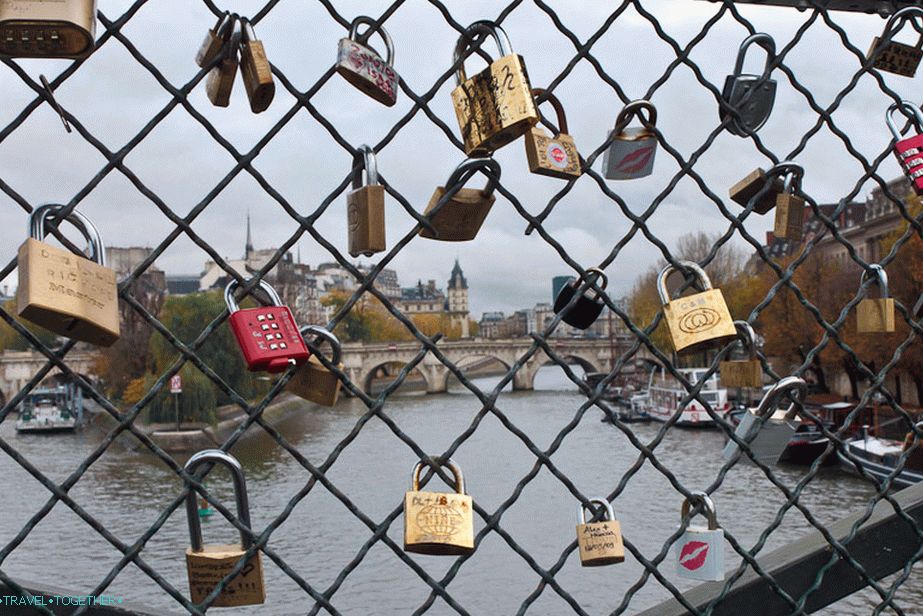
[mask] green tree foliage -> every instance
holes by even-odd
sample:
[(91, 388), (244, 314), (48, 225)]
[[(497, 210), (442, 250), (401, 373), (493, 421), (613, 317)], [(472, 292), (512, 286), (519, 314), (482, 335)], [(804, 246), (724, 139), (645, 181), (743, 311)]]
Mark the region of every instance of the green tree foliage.
[[(176, 405), (179, 405), (179, 416), (183, 422), (199, 422), (214, 423), (216, 419), (217, 395), (218, 391), (210, 380), (192, 365), (187, 363), (179, 372), (182, 378), (182, 393), (178, 396), (170, 393), (169, 384), (165, 385), (157, 394), (147, 407), (148, 421), (170, 423), (174, 422), (176, 418)], [(149, 373), (144, 380), (144, 388), (145, 392), (149, 391), (158, 377)]]
[[(23, 325), (32, 333), (44, 344), (51, 347), (57, 346), (57, 336), (51, 332), (24, 319), (18, 317), (17, 310), (16, 299), (5, 302), (2, 309), (14, 317), (17, 321)], [(4, 321), (0, 321), (0, 352), (7, 350), (16, 351), (22, 351), (31, 349), (29, 342), (9, 325)]]

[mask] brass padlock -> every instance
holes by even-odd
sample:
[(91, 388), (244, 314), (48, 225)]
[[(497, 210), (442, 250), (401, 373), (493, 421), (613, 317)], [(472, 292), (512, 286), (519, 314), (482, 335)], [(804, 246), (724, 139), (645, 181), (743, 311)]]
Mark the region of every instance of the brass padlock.
[[(386, 250), (385, 227), (385, 211), (384, 207), (385, 189), (378, 183), (377, 162), (375, 153), (370, 146), (363, 144), (357, 150), (355, 155), (352, 182), (352, 191), (347, 194), (348, 226), (348, 253), (354, 257), (361, 255), (368, 256)], [(362, 182), (363, 169), (367, 180)]]
[(455, 493), (420, 492), (420, 475), (425, 463), (421, 460), (415, 466), (412, 473), (412, 489), (405, 494), (404, 513), (404, 550), (408, 552), (432, 555), (466, 555), (474, 552), (473, 505), (472, 498), (465, 493), (464, 479), (460, 467), (450, 458), (446, 459), (436, 458), (434, 462), (449, 469), (455, 478)]
[(274, 97), (275, 86), (270, 65), (262, 42), (257, 39), (251, 23), (245, 17), (241, 22), (240, 55), (240, 70), (251, 109), (255, 113), (261, 113), (269, 107)]
[[(186, 549), (187, 570), (191, 601), (197, 604), (202, 602), (213, 590), (235, 567), (253, 543), (250, 533), (240, 532), (241, 543), (237, 545), (204, 545), (195, 490), (190, 487), (186, 499), (187, 522), (190, 530), (191, 547)], [(265, 602), (264, 576), (260, 553), (256, 551), (248, 560), (241, 571), (232, 578), (212, 603), (210, 607), (228, 607), (261, 604)], [(230, 471), (234, 486), (238, 521), (245, 527), (251, 528), (248, 499), (243, 471), (237, 459), (222, 450), (213, 449), (197, 452), (184, 466), (185, 473), (192, 474), (203, 464), (218, 464), (224, 466)]]
[[(485, 157), (524, 134), (539, 122), (539, 116), (522, 56), (513, 53), (509, 40), (504, 30), (491, 21), (476, 21), (470, 25), (459, 39), (453, 55), (453, 65), (458, 65), (456, 76), (456, 86), (451, 95), (460, 128), (466, 154), (470, 157)], [(490, 35), (498, 46), (501, 57), (492, 61), (488, 67), (472, 77), (467, 79), (464, 64), (465, 53), (470, 48), (478, 35)]]
[(788, 162), (778, 164), (770, 170), (768, 174), (784, 174), (783, 191), (776, 195), (776, 206), (774, 230), (775, 237), (796, 242), (800, 242), (803, 236), (803, 232), (805, 208), (805, 199), (798, 195), (801, 189), (801, 181), (803, 174), (803, 168), (796, 164)]
[[(500, 165), (493, 159), (469, 159), (464, 161), (453, 171), (446, 185), (438, 187), (434, 193), (424, 213), (436, 234), (426, 228), (420, 229), (419, 236), (446, 241), (468, 241), (475, 237), (487, 216), (495, 200), (494, 190), (501, 173)], [(478, 170), (491, 174), (484, 189), (471, 189), (462, 187)]]
[[(868, 267), (875, 272), (877, 279), (877, 285), (880, 291), (880, 299), (863, 298), (856, 308), (857, 320), (857, 332), (862, 333), (890, 333), (895, 331), (895, 310), (894, 299), (889, 297), (887, 273), (880, 264), (872, 264)], [(866, 269), (861, 275), (860, 286), (865, 283), (868, 273)]]
[(56, 58), (84, 58), (93, 51), (95, 44), (96, 14), (96, 0), (0, 0), (0, 54), (11, 57)]
[(543, 89), (533, 89), (532, 93), (535, 98), (544, 95), (554, 108), (557, 116), (557, 130), (554, 136), (549, 136), (545, 130), (539, 125), (533, 126), (524, 138), (527, 158), (531, 173), (564, 179), (578, 178), (582, 173), (579, 157), (573, 137), (567, 134), (567, 123), (563, 107), (557, 97)]
[(20, 316), (59, 335), (101, 346), (111, 346), (120, 336), (120, 319), (118, 307), (118, 292), (115, 272), (106, 266), (105, 248), (96, 227), (81, 213), (72, 210), (65, 219), (76, 227), (88, 242), (88, 257), (44, 243), (46, 223), (66, 206), (55, 204), (45, 204), (34, 209), (30, 217), (30, 237), (20, 246), (18, 254), (18, 273), (17, 308)]
[(756, 335), (749, 322), (737, 320), (733, 322), (738, 334), (738, 341), (734, 346), (741, 345), (748, 356), (748, 359), (733, 359), (721, 361), (719, 365), (720, 380), (723, 387), (730, 388), (762, 388), (762, 369), (760, 361), (757, 357), (757, 350), (758, 344)]
[[(759, 214), (766, 214), (776, 206), (776, 196), (784, 191), (784, 182), (782, 177), (776, 176), (771, 177), (761, 168), (757, 168), (729, 189), (729, 195), (732, 200), (745, 208), (750, 205), (750, 201), (755, 199), (752, 210)], [(764, 190), (768, 182), (769, 188)]]
[(228, 35), (228, 31), (234, 29), (238, 16), (226, 10), (213, 29), (209, 30), (195, 58), (196, 64), (201, 67), (205, 67), (217, 58), (220, 53)]
[(206, 79), (206, 94), (213, 105), (221, 107), (228, 107), (238, 67), (238, 56), (240, 35), (236, 26), (236, 19), (235, 26), (228, 29), (220, 53), (222, 57), (221, 62), (210, 70)]
[(376, 29), (386, 45), (386, 59), (383, 60), (378, 52), (359, 40), (368, 37), (368, 30), (362, 38), (358, 34), (359, 24), (366, 24), (371, 28), (377, 25), (376, 21), (367, 16), (358, 16), (352, 22), (348, 38), (339, 40), (336, 71), (354, 86), (375, 100), (389, 107), (395, 104), (399, 86), (399, 77), (393, 67), (394, 59), (394, 50), (391, 38), (385, 29), (380, 26)]
[(657, 283), (665, 318), (674, 347), (677, 352), (685, 350), (695, 351), (709, 345), (724, 345), (736, 336), (736, 329), (720, 289), (713, 289), (706, 272), (695, 262), (682, 260), (677, 262), (681, 268), (692, 273), (702, 291), (692, 295), (678, 298), (671, 301), (667, 287), (667, 280), (670, 274), (676, 271), (673, 265), (668, 265), (659, 273)]
[(586, 505), (579, 505), (578, 509), (576, 530), (581, 566), (599, 566), (624, 562), (624, 548), (620, 528), (620, 523), (616, 520), (611, 504), (604, 498), (591, 498), (588, 503), (603, 506), (605, 513), (603, 519), (598, 522), (586, 522)]
[[(913, 77), (923, 57), (923, 29), (915, 23), (914, 15), (923, 17), (923, 8), (916, 6), (909, 6), (899, 10), (893, 14), (887, 23), (882, 37), (875, 37), (867, 55), (867, 59), (874, 60), (871, 66), (877, 69), (908, 77)], [(907, 22), (912, 22), (915, 27), (922, 35), (915, 46), (897, 42), (891, 39), (905, 26)]]
[[(287, 385), (287, 389), (302, 398), (326, 406), (334, 406), (337, 401), (341, 383), (335, 373), (327, 369), (317, 358), (319, 344), (324, 340), (330, 343), (332, 350), (331, 363), (342, 371), (343, 365), (341, 361), (341, 347), (338, 339), (333, 333), (322, 327), (310, 325), (301, 328), (300, 332), (312, 354), (308, 361), (297, 370)], [(309, 341), (308, 336), (313, 334), (318, 337), (314, 345)]]
[[(656, 135), (652, 130), (656, 125), (657, 115), (656, 108), (648, 100), (636, 100), (627, 104), (617, 117), (615, 127), (609, 134), (607, 140), (611, 140), (609, 147), (605, 150), (603, 160), (603, 170), (606, 179), (619, 180), (634, 179), (648, 176), (652, 174), (657, 145)], [(626, 128), (635, 114), (643, 125), (637, 128)], [(642, 111), (647, 111), (648, 115), (646, 119)]]

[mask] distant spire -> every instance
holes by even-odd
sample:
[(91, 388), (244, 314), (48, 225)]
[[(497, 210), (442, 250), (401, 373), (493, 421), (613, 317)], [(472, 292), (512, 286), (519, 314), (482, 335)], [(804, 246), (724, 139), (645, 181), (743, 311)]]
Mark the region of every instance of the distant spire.
[(300, 264), (301, 264), (300, 244), (299, 242), (297, 249), (297, 263)]
[(249, 210), (247, 210), (246, 223), (246, 237), (245, 254), (244, 259), (249, 261), (253, 249), (251, 232), (250, 217)]
[(458, 258), (456, 258), (448, 284), (448, 289), (467, 289), (468, 285), (460, 266)]

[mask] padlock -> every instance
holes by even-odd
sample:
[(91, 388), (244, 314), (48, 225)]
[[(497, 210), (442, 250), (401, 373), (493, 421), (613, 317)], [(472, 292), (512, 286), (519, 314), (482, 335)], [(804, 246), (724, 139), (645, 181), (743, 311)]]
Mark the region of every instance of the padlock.
[[(312, 347), (312, 354), (306, 363), (297, 370), (287, 385), (287, 389), (302, 398), (326, 406), (335, 406), (340, 389), (340, 382), (335, 373), (324, 367), (317, 357), (318, 351)], [(300, 332), (303, 339), (307, 340), (311, 334), (319, 336), (318, 345), (322, 339), (329, 342), (332, 349), (331, 363), (342, 371), (343, 365), (340, 360), (341, 356), (341, 346), (335, 335), (324, 328), (317, 326), (310, 325), (301, 328)]]
[(599, 566), (624, 562), (624, 549), (619, 521), (615, 517), (611, 504), (604, 498), (592, 498), (587, 502), (603, 506), (605, 513), (603, 519), (597, 522), (586, 523), (586, 506), (582, 504), (578, 506), (576, 531), (580, 558), (582, 566)]
[[(768, 77), (771, 73), (770, 65), (775, 61), (775, 42), (769, 35), (764, 33), (757, 33), (746, 38), (740, 46), (733, 74), (727, 76), (721, 98), (731, 109), (721, 105), (719, 112), (722, 123), (726, 123), (727, 130), (737, 136), (745, 137), (759, 130), (768, 119), (774, 105), (777, 83)], [(753, 42), (766, 49), (767, 57), (763, 75), (743, 74), (745, 56), (748, 48)], [(734, 110), (739, 117), (735, 117)]]
[[(783, 178), (778, 176), (769, 176), (762, 168), (758, 168), (730, 188), (729, 195), (733, 201), (746, 208), (754, 198), (753, 211), (759, 214), (765, 214), (775, 207), (777, 195), (783, 192), (784, 188)], [(770, 187), (763, 192), (764, 186), (770, 182)]]
[[(204, 545), (195, 491), (190, 487), (186, 499), (186, 512), (192, 546), (186, 549), (186, 560), (191, 603), (201, 603), (212, 591), (235, 567), (253, 543), (250, 534), (240, 531), (241, 544), (221, 545)], [(231, 579), (210, 606), (215, 607), (228, 607), (261, 604), (265, 602), (264, 576), (260, 553), (258, 550), (249, 558), (241, 571)], [(224, 466), (230, 471), (234, 487), (238, 521), (249, 529), (251, 525), (248, 499), (243, 471), (237, 459), (222, 450), (212, 449), (198, 452), (191, 457), (184, 467), (186, 474), (192, 474), (201, 466), (207, 464), (218, 464)]]
[(404, 511), (404, 550), (408, 552), (432, 555), (466, 555), (474, 552), (473, 503), (471, 496), (466, 494), (464, 480), (461, 469), (451, 458), (446, 459), (436, 458), (434, 462), (449, 469), (455, 478), (455, 493), (420, 492), (420, 475), (425, 463), (421, 460), (415, 466), (412, 473), (412, 489), (405, 494)]
[(567, 123), (563, 107), (557, 97), (543, 89), (532, 89), (533, 98), (545, 95), (548, 102), (554, 107), (557, 117), (557, 130), (554, 136), (549, 136), (545, 130), (539, 125), (533, 126), (524, 138), (526, 153), (530, 171), (537, 174), (564, 179), (569, 179), (578, 177), (582, 174), (579, 157), (573, 137), (567, 134)]
[[(469, 26), (458, 40), (453, 57), (453, 65), (458, 65), (456, 76), (456, 86), (451, 95), (464, 143), (465, 154), (470, 157), (485, 157), (524, 134), (539, 122), (539, 116), (523, 59), (520, 55), (513, 53), (508, 37), (503, 29), (491, 21), (476, 21)], [(467, 79), (464, 64), (465, 53), (478, 35), (490, 35), (497, 44), (501, 57), (492, 61), (488, 67), (472, 77)]]
[(249, 371), (283, 372), (289, 365), (301, 365), (308, 360), (309, 352), (302, 338), (289, 308), (283, 304), (275, 290), (265, 280), (260, 280), (259, 285), (268, 295), (273, 305), (240, 310), (234, 296), (234, 291), (238, 285), (237, 280), (233, 279), (225, 288), (224, 298), (230, 312), (229, 325), (243, 354)]
[[(798, 408), (805, 400), (807, 389), (805, 381), (798, 377), (790, 376), (780, 380), (768, 390), (756, 409), (749, 409), (743, 415), (734, 433), (737, 438), (747, 443), (753, 458), (766, 465), (771, 466), (776, 464), (799, 426)], [(724, 459), (731, 460), (739, 450), (737, 443), (729, 439), (723, 451)], [(787, 410), (777, 410), (783, 396), (787, 396), (793, 401)], [(743, 460), (750, 461), (750, 456), (743, 455)]]
[(201, 67), (205, 67), (217, 58), (220, 53), (228, 35), (228, 31), (235, 28), (238, 17), (235, 13), (232, 15), (229, 11), (225, 11), (213, 29), (209, 30), (195, 58), (196, 64)]
[[(385, 229), (384, 188), (378, 183), (377, 162), (375, 153), (370, 146), (363, 144), (357, 150), (354, 159), (354, 166), (352, 180), (352, 191), (347, 194), (348, 224), (348, 251), (351, 256), (356, 257), (360, 255), (368, 256), (386, 249)], [(367, 180), (362, 182), (363, 169)]]
[[(578, 329), (586, 329), (592, 325), (600, 315), (605, 304), (604, 291), (607, 285), (607, 278), (603, 271), (597, 268), (590, 268), (577, 279), (567, 282), (560, 290), (555, 300), (553, 308), (554, 312), (562, 315), (562, 321)], [(585, 284), (590, 285), (569, 309), (565, 309), (571, 301), (579, 288)], [(601, 279), (601, 284), (597, 288), (595, 284), (597, 279)]]
[(241, 22), (240, 53), (240, 70), (251, 109), (255, 113), (261, 113), (269, 107), (274, 97), (275, 87), (270, 65), (262, 42), (257, 39), (251, 23), (245, 17)]
[(774, 237), (782, 239), (786, 239), (793, 242), (801, 242), (803, 235), (805, 208), (805, 199), (798, 194), (801, 190), (801, 182), (803, 175), (803, 168), (799, 165), (788, 162), (778, 164), (769, 171), (770, 175), (784, 174), (783, 189), (776, 197), (774, 229)]
[(722, 387), (731, 388), (762, 388), (762, 369), (760, 361), (757, 357), (757, 340), (755, 332), (748, 322), (738, 320), (733, 322), (738, 335), (738, 341), (734, 346), (741, 345), (748, 356), (748, 359), (731, 359), (719, 362), (719, 370)]
[(718, 527), (715, 506), (711, 498), (703, 492), (692, 492), (692, 498), (684, 500), (681, 510), (681, 522), (687, 519), (693, 502), (701, 503), (704, 508), (703, 513), (707, 519), (708, 527), (703, 527), (690, 525), (675, 543), (674, 554), (677, 574), (681, 577), (704, 581), (721, 581), (725, 579), (724, 564), (724, 531)]
[(336, 67), (337, 72), (358, 89), (375, 100), (389, 107), (395, 104), (399, 86), (399, 77), (394, 68), (394, 51), (391, 38), (383, 26), (377, 29), (386, 46), (386, 60), (382, 60), (380, 55), (375, 50), (359, 41), (358, 28), (360, 24), (366, 24), (371, 28), (376, 26), (376, 21), (367, 16), (358, 16), (352, 22), (348, 38), (340, 39)]
[[(441, 186), (436, 189), (424, 213), (436, 233), (427, 228), (420, 229), (419, 236), (446, 241), (467, 241), (475, 238), (496, 199), (494, 191), (501, 172), (500, 164), (493, 159), (466, 159), (454, 170), (445, 186)], [(446, 194), (468, 181), (476, 171), (485, 171), (491, 174), (484, 189), (460, 188), (442, 204)]]
[(911, 101), (904, 100), (899, 104), (895, 103), (890, 106), (886, 114), (886, 121), (889, 128), (896, 141), (894, 148), (897, 159), (915, 192), (919, 196), (923, 196), (923, 134), (916, 134), (905, 139), (901, 139), (902, 135), (895, 124), (893, 118), (894, 112), (899, 109), (906, 115), (908, 110), (912, 115), (911, 120), (916, 126), (918, 130), (923, 129), (923, 111)]
[(11, 57), (36, 58), (84, 58), (94, 50), (96, 23), (96, 0), (0, 0), (0, 55)]
[(229, 105), (234, 82), (236, 77), (239, 62), (238, 58), (240, 35), (236, 26), (236, 19), (235, 24), (227, 30), (219, 53), (222, 57), (221, 62), (210, 70), (206, 78), (206, 93), (211, 103), (216, 106), (225, 107)]
[[(615, 128), (609, 134), (607, 139), (612, 141), (604, 153), (603, 162), (604, 175), (608, 179), (616, 180), (635, 179), (651, 175), (657, 148), (656, 134), (652, 130), (656, 127), (657, 113), (653, 104), (646, 100), (636, 100), (627, 104), (617, 117)], [(642, 127), (626, 128), (635, 114), (641, 122)], [(647, 111), (647, 119), (641, 111)]]
[[(892, 39), (903, 27), (906, 23), (914, 21), (914, 15), (923, 17), (923, 8), (916, 6), (909, 6), (895, 12), (886, 24), (882, 37), (875, 37), (867, 55), (867, 59), (874, 59), (872, 67), (881, 70), (908, 77), (914, 77), (923, 56), (923, 34), (915, 46), (897, 42)], [(917, 30), (921, 31), (919, 26), (914, 23)]]
[(76, 227), (88, 242), (88, 257), (47, 244), (44, 240), (46, 223), (66, 206), (57, 204), (45, 204), (34, 209), (29, 219), (30, 237), (20, 247), (18, 253), (18, 273), (17, 308), (20, 316), (59, 335), (101, 346), (111, 346), (120, 336), (120, 318), (118, 306), (118, 292), (115, 272), (106, 266), (105, 249), (97, 229), (85, 216), (75, 210), (67, 215), (66, 220)]
[[(889, 297), (888, 288), (888, 279), (887, 274), (883, 267), (878, 264), (872, 264), (868, 266), (875, 272), (880, 293), (880, 299), (866, 298), (860, 301), (856, 309), (857, 319), (857, 332), (862, 333), (890, 333), (895, 331), (895, 310), (894, 299)], [(860, 284), (864, 284), (869, 271), (864, 270), (861, 277)]]
[(676, 299), (671, 301), (666, 283), (669, 275), (676, 270), (672, 265), (668, 265), (659, 273), (657, 283), (664, 314), (675, 351), (679, 352), (685, 350), (696, 351), (708, 345), (723, 345), (737, 336), (736, 329), (720, 289), (713, 289), (706, 272), (695, 262), (682, 260), (678, 262), (682, 269), (692, 271), (702, 292)]

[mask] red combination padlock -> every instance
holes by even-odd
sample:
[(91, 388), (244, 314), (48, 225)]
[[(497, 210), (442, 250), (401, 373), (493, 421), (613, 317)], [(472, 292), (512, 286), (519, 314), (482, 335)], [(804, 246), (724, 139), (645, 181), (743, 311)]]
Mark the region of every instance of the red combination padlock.
[(917, 195), (923, 195), (923, 134), (917, 134), (905, 139), (901, 139), (902, 136), (894, 122), (893, 115), (898, 109), (912, 120), (919, 129), (923, 128), (923, 111), (914, 103), (904, 100), (899, 104), (895, 103), (890, 106), (886, 115), (886, 120), (889, 128), (897, 141), (894, 147), (895, 153), (902, 168)]
[(232, 280), (225, 289), (224, 296), (228, 308), (230, 312), (229, 323), (243, 354), (249, 371), (281, 372), (291, 365), (300, 365), (306, 362), (310, 355), (289, 308), (283, 304), (275, 290), (266, 282), (261, 280), (259, 284), (269, 296), (274, 305), (240, 310), (234, 296), (234, 291), (238, 285), (237, 280)]

